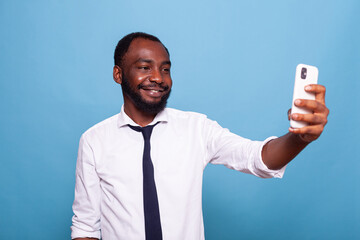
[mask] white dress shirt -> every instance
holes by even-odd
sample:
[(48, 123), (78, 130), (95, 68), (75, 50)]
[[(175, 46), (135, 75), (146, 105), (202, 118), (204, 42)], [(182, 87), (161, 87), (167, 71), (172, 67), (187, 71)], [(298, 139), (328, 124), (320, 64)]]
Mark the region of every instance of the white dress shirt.
[[(150, 125), (160, 122), (154, 127), (151, 137), (151, 157), (154, 167), (154, 173), (158, 197), (162, 231), (164, 240), (204, 240), (204, 233), (202, 207), (202, 190), (203, 170), (208, 163), (222, 164), (232, 169), (251, 174), (264, 178), (276, 177), (281, 178), (286, 167), (276, 171), (267, 168), (261, 158), (261, 152), (263, 145), (274, 137), (269, 138), (262, 142), (248, 140), (232, 133), (227, 129), (221, 127), (217, 122), (210, 120), (204, 115), (192, 112), (185, 112), (167, 108), (158, 114)], [(144, 214), (143, 209), (142, 159), (144, 142), (142, 134), (131, 129), (128, 125), (139, 126), (126, 115), (122, 106), (121, 113), (111, 117), (93, 126), (83, 134), (80, 140), (76, 171), (75, 199), (73, 205), (74, 215), (72, 219), (71, 238), (84, 237), (93, 237), (108, 240), (145, 240)]]

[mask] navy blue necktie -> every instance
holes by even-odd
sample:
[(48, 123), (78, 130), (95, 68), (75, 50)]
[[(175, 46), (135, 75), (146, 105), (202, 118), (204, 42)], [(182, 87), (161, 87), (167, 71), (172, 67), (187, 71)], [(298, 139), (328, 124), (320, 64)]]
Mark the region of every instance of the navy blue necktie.
[(158, 201), (156, 187), (154, 179), (154, 170), (150, 155), (150, 139), (153, 128), (156, 124), (149, 126), (143, 127), (131, 126), (129, 125), (130, 128), (134, 130), (142, 133), (144, 140), (143, 165), (143, 196), (144, 208), (145, 228), (145, 232), (146, 240), (162, 240), (162, 232), (160, 218)]

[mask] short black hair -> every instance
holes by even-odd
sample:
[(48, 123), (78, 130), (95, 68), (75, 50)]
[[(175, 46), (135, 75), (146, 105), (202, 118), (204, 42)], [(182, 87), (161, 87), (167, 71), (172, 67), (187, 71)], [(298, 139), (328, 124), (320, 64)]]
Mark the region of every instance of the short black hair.
[(169, 56), (170, 55), (168, 50), (160, 40), (156, 37), (152, 35), (142, 32), (133, 32), (123, 37), (118, 43), (115, 50), (114, 55), (114, 62), (117, 66), (121, 67), (123, 59), (123, 57), (126, 53), (128, 50), (131, 43), (134, 39), (141, 38), (161, 43), (164, 47)]

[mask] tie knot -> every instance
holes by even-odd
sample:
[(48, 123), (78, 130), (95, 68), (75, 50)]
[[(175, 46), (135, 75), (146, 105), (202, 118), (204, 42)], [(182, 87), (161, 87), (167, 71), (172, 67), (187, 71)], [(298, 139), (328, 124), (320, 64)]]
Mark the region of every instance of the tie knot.
[(151, 134), (154, 127), (157, 123), (153, 125), (149, 125), (145, 127), (134, 126), (128, 125), (131, 129), (136, 130), (134, 131), (142, 132), (144, 140), (150, 140)]

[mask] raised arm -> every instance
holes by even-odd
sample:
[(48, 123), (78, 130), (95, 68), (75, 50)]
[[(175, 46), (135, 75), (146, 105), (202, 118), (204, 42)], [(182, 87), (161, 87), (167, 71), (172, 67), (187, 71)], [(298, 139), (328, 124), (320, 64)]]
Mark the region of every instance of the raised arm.
[(326, 89), (323, 85), (313, 84), (305, 87), (305, 91), (315, 93), (315, 100), (296, 99), (295, 104), (296, 106), (308, 109), (312, 111), (312, 114), (295, 114), (289, 115), (289, 118), (299, 121), (304, 121), (309, 123), (309, 125), (305, 127), (297, 129), (289, 128), (289, 132), (283, 136), (268, 142), (264, 147), (262, 151), (262, 159), (266, 166), (271, 169), (280, 169), (288, 163), (310, 143), (318, 138), (321, 134), (327, 122), (327, 118), (329, 111), (325, 104), (325, 95)]

